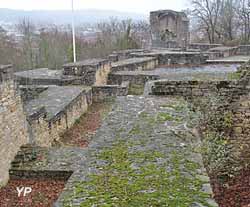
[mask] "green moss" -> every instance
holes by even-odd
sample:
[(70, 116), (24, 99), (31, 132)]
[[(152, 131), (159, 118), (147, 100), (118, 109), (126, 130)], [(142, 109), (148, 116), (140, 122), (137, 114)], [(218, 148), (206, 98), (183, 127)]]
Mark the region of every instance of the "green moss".
[(184, 111), (183, 110), (187, 107), (183, 104), (179, 103), (180, 104), (167, 104), (161, 105), (161, 107), (166, 108), (170, 108), (178, 112)]
[[(189, 207), (192, 203), (197, 202), (203, 203), (209, 196), (201, 191), (202, 183), (198, 178), (183, 176), (181, 172), (185, 171), (191, 174), (197, 167), (195, 163), (189, 162), (189, 167), (183, 166), (185, 159), (183, 155), (175, 153), (172, 154), (170, 163), (157, 165), (157, 159), (165, 158), (163, 154), (157, 151), (150, 151), (130, 152), (127, 142), (119, 141), (110, 148), (103, 151), (99, 154), (98, 159), (104, 160), (106, 164), (105, 166), (96, 166), (99, 172), (90, 176), (88, 181), (78, 183), (75, 188), (73, 195), (65, 201), (64, 206), (70, 206), (70, 201), (75, 198), (85, 198), (81, 202), (80, 206), (84, 207), (99, 206), (135, 207), (142, 206), (162, 207), (166, 206), (171, 207)], [(168, 166), (172, 170), (166, 170)]]
[(233, 124), (233, 116), (232, 112), (228, 111), (230, 112), (225, 112), (224, 116), (224, 120), (223, 124), (225, 128), (231, 128)]
[(140, 134), (141, 132), (140, 126), (138, 125), (134, 126), (133, 128), (129, 133), (129, 134), (134, 135)]
[(179, 117), (175, 116), (174, 116), (168, 113), (162, 112), (158, 114), (157, 119), (159, 122), (173, 121), (180, 122), (183, 120)]
[(129, 88), (128, 94), (131, 95), (143, 95), (144, 91), (144, 85), (132, 84), (131, 84)]
[(239, 80), (241, 78), (242, 74), (239, 72), (235, 72), (233, 73), (229, 73), (227, 77), (229, 81), (230, 80)]

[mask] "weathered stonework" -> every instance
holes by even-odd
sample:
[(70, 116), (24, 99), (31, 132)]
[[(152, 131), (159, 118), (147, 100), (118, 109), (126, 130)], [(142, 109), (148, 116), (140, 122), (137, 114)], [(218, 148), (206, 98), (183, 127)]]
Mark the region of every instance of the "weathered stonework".
[(250, 45), (240, 45), (237, 52), (238, 55), (250, 55)]
[(92, 96), (91, 89), (87, 88), (75, 87), (50, 87), (48, 90), (40, 94), (37, 99), (32, 100), (25, 105), (28, 117), (29, 129), (30, 136), (33, 144), (40, 146), (51, 146), (55, 142), (59, 140), (61, 134), (71, 127), (80, 116), (87, 111), (88, 107), (92, 102)]
[(189, 49), (197, 49), (201, 51), (208, 51), (208, 50), (216, 47), (220, 47), (224, 45), (220, 44), (216, 44), (202, 43), (201, 43), (190, 43), (188, 46)]
[(149, 52), (148, 50), (144, 49), (129, 49), (127, 50), (123, 50), (111, 52), (113, 53), (109, 55), (109, 59), (111, 62), (115, 62), (125, 60), (130, 58), (131, 57), (131, 53)]
[(53, 70), (46, 68), (38, 68), (40, 69), (36, 69), (20, 72), (15, 73), (15, 80), (18, 84), (19, 85), (56, 85), (60, 86), (75, 85), (79, 85), (83, 82), (84, 82), (81, 77), (77, 76), (70, 76), (63, 75), (63, 71), (61, 70)]
[(189, 30), (189, 20), (187, 16), (184, 12), (178, 12), (170, 10), (160, 10), (158, 11), (154, 11), (150, 13), (150, 20), (152, 35), (152, 46), (155, 47), (165, 47), (169, 48), (174, 47), (186, 47), (189, 42), (190, 37)]
[(108, 60), (102, 59), (88, 59), (90, 60), (86, 60), (74, 63), (65, 64), (63, 67), (63, 74), (65, 75), (76, 76), (80, 76), (82, 79), (82, 84), (85, 85), (91, 86), (92, 85), (105, 85), (107, 82), (107, 77), (109, 73), (111, 68), (111, 64)]
[(158, 59), (158, 61), (159, 65), (174, 64), (186, 64), (199, 65), (205, 63), (208, 58), (208, 56), (202, 53), (198, 52), (178, 51), (160, 50), (152, 50), (151, 52), (143, 53), (132, 53), (131, 56), (134, 57), (154, 57)]
[(114, 85), (97, 86), (93, 86), (92, 89), (93, 98), (93, 102), (99, 102), (108, 101), (113, 98), (115, 98), (119, 96), (127, 96), (128, 94), (129, 85), (129, 81), (125, 81), (124, 83), (123, 81), (121, 85)]
[(218, 47), (212, 48), (208, 51), (212, 52), (216, 52), (221, 54), (221, 57), (228, 57), (236, 55), (238, 50), (238, 47), (230, 47), (220, 46), (222, 47)]
[(10, 168), (10, 164), (19, 150), (21, 145), (27, 144), (29, 140), (27, 130), (27, 125), (20, 97), (18, 93), (16, 92), (13, 80), (13, 75), (12, 66), (0, 66), (0, 167), (0, 186), (5, 184), (8, 180), (9, 174), (8, 176), (8, 171)]
[(111, 70), (112, 72), (125, 71), (137, 71), (150, 70), (155, 69), (158, 65), (158, 60), (157, 58), (149, 57), (143, 57), (141, 58), (131, 58), (113, 63), (112, 62), (112, 66)]
[(109, 75), (108, 83), (111, 85), (119, 85), (126, 81), (130, 82), (132, 84), (141, 85), (145, 85), (145, 83), (149, 81), (156, 80), (160, 79), (160, 76), (153, 74), (152, 75), (148, 74), (134, 74), (133, 72), (129, 71), (120, 71), (122, 72), (117, 72), (109, 74)]

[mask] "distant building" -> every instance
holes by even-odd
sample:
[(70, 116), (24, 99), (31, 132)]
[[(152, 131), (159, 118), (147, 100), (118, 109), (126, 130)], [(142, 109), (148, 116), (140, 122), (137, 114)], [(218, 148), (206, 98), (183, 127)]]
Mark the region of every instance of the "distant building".
[(164, 47), (169, 48), (182, 47), (186, 47), (186, 46), (189, 42), (190, 37), (189, 32), (189, 20), (187, 16), (184, 12), (178, 12), (170, 10), (161, 10), (157, 11), (154, 11), (150, 13), (151, 34), (152, 38), (152, 46), (155, 47)]

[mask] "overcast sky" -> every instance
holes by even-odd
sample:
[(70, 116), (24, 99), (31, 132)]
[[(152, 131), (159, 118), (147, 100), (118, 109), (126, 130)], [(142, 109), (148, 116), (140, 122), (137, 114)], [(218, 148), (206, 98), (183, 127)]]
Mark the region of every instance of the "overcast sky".
[[(188, 6), (187, 4), (188, 0), (74, 0), (76, 9), (92, 9), (113, 10), (129, 12), (143, 13), (147, 14), (149, 11), (161, 9), (167, 9), (180, 10), (184, 9)], [(25, 10), (66, 10), (71, 8), (71, 0), (0, 0), (0, 8), (20, 9)]]

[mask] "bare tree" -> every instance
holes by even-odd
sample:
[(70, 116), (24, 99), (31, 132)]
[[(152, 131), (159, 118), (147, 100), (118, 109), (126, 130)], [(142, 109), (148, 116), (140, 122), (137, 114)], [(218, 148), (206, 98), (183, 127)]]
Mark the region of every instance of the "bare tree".
[(25, 62), (24, 66), (28, 68), (28, 69), (32, 69), (36, 65), (36, 61), (35, 50), (37, 49), (36, 45), (36, 41), (34, 40), (35, 36), (35, 26), (30, 20), (26, 19), (22, 19), (16, 26), (19, 33), (20, 33), (21, 37), (21, 43), (20, 47), (24, 56), (24, 60)]
[(216, 41), (216, 35), (217, 29), (216, 31), (218, 24), (219, 14), (221, 10), (222, 4), (222, 0), (192, 0), (191, 2), (194, 9), (193, 10), (193, 15), (197, 18), (198, 18), (201, 24), (202, 24), (202, 28), (205, 29), (206, 32), (210, 43), (215, 43)]
[(250, 1), (248, 0), (239, 0), (238, 3), (237, 13), (239, 17), (241, 28), (241, 34), (243, 42), (244, 43), (249, 43), (250, 41)]

